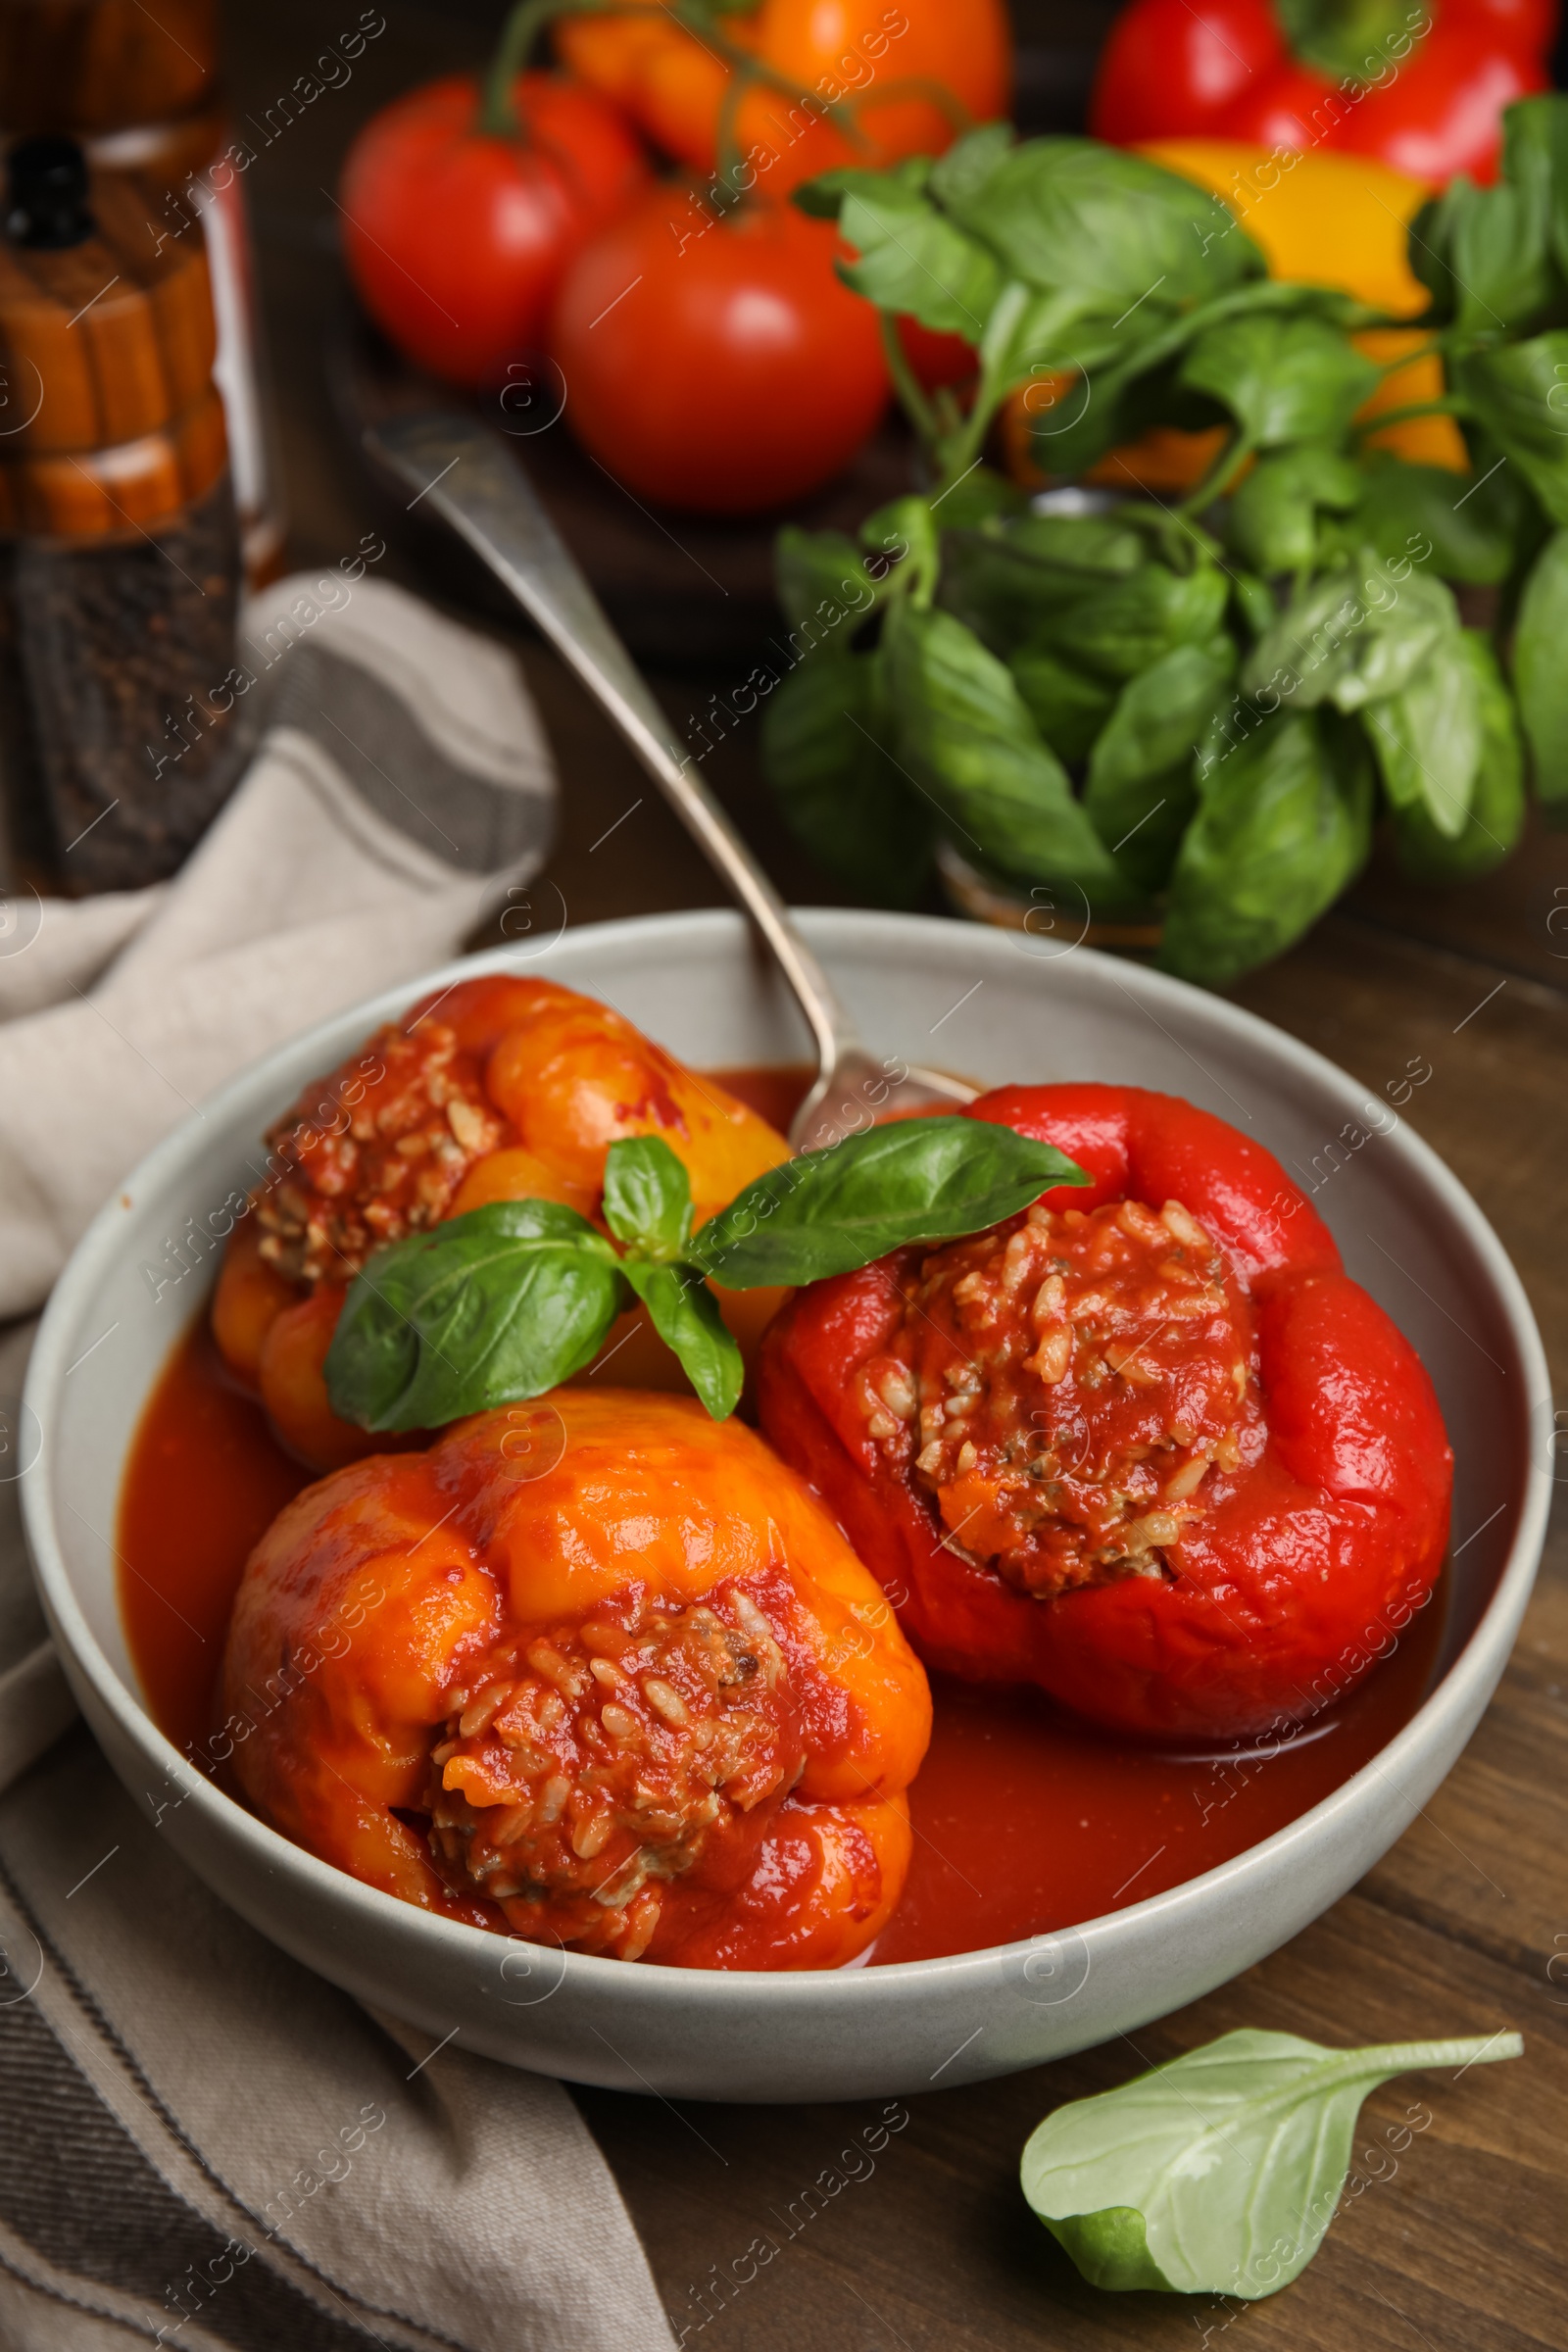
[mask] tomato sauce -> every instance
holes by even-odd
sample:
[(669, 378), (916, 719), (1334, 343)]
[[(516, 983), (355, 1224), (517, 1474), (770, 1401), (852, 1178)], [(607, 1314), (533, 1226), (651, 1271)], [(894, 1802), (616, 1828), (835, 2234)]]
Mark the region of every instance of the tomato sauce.
[[(1076, 1721), (1036, 1690), (999, 1690), (935, 1677), (935, 1727), (930, 1751), (911, 1791), (915, 1853), (902, 1903), (876, 1943), (873, 1965), (957, 1953), (1052, 1931), (1130, 1905), (1214, 1867), (1290, 1823), (1358, 1770), (1394, 1737), (1426, 1695), (1440, 1648), (1446, 1586), (1441, 1583), (1431, 1604), (1411, 1621), (1393, 1655), (1347, 1698), (1280, 1744), (1217, 1753), (1146, 1749)], [(130, 1653), (155, 1720), (175, 1744), (202, 1760), (229, 1612), (250, 1550), (279, 1509), (312, 1479), (273, 1440), (260, 1405), (229, 1374), (210, 1336), (205, 1309), (176, 1347), (148, 1401), (127, 1463), (120, 1503), (121, 1609)], [(784, 1127), (804, 1087), (800, 1070), (713, 1073), (771, 1122)]]

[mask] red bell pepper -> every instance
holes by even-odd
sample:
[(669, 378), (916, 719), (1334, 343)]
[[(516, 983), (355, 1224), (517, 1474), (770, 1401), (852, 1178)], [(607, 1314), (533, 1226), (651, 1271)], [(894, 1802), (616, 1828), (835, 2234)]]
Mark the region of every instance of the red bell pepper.
[(897, 1607), (907, 1635), (928, 1663), (974, 1681), (1034, 1682), (1083, 1715), (1136, 1736), (1216, 1739), (1276, 1729), (1310, 1716), (1356, 1683), (1431, 1592), (1447, 1542), (1452, 1459), (1431, 1382), (1407, 1342), (1343, 1266), (1328, 1228), (1268, 1152), (1185, 1101), (1131, 1088), (1083, 1084), (999, 1089), (970, 1112), (1056, 1145), (1091, 1174), (1089, 1189), (1059, 1188), (989, 1234), (895, 1257), (801, 1291), (769, 1329), (760, 1367), (760, 1421), (774, 1447), (818, 1489)]
[[(1462, 171), (1479, 182), (1494, 178), (1500, 150), (1502, 111), (1519, 98), (1549, 85), (1546, 61), (1556, 32), (1557, 0), (1390, 0), (1387, 24), (1376, 27), (1363, 16), (1364, 38), (1353, 40), (1324, 11), (1326, 38), (1293, 49), (1283, 15), (1270, 0), (1132, 0), (1114, 23), (1102, 55), (1089, 115), (1094, 134), (1115, 144), (1183, 137), (1228, 139), (1297, 152), (1321, 147), (1368, 155), (1414, 177), (1441, 184)], [(1330, 71), (1333, 58), (1342, 57), (1348, 71)]]

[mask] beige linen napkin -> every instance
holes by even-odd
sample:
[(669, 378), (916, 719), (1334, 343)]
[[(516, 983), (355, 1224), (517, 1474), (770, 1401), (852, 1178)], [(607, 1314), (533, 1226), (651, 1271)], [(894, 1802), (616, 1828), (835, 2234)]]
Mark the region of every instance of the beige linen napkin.
[[(105, 2352), (131, 2339), (238, 2352), (653, 2352), (671, 2343), (641, 2250), (609, 2173), (565, 2092), (368, 2014), (270, 1945), (194, 1881), (77, 1729), (30, 1590), (16, 1504), (27, 1453), (17, 1408), (31, 1324), (0, 1339), (0, 2342), (11, 2352)], [(307, 1024), (444, 958), (546, 852), (555, 801), (549, 755), (515, 667), (496, 647), (368, 579), (292, 631), (281, 618), (324, 604), (308, 577), (282, 582), (245, 616), (260, 675), (259, 750), (235, 796), (179, 876), (158, 889), (76, 904), (0, 900), (0, 1317), (34, 1311), (100, 1200), (146, 1149), (232, 1072)]]

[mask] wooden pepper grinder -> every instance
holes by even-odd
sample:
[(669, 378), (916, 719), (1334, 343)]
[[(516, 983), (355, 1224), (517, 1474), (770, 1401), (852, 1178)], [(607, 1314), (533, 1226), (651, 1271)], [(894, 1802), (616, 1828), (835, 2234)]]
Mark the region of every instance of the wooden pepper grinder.
[(215, 376), (224, 403), (232, 479), (249, 582), (258, 587), (280, 571), (284, 526), (243, 177), (226, 160), (239, 149), (220, 85), (215, 0), (0, 0), (0, 139), (54, 131), (81, 141), (91, 169), (124, 173), (142, 196), (142, 235), (153, 246), (173, 242), (205, 244), (219, 332)]
[(144, 197), (129, 175), (88, 169), (78, 144), (46, 134), (13, 146), (0, 267), (0, 751), (15, 880), (69, 894), (140, 886), (172, 872), (228, 793), (242, 759), (234, 639), (240, 562), (221, 402), (212, 380), (216, 329), (205, 247), (193, 239), (155, 250), (146, 233)]

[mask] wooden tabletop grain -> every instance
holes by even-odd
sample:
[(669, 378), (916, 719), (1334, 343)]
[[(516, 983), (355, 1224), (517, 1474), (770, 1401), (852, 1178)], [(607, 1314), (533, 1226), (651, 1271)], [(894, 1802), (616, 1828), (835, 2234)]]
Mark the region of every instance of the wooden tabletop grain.
[[(1568, 2329), (1568, 1551), (1560, 1511), (1519, 1644), (1493, 1704), (1457, 1769), (1378, 1868), (1310, 1930), (1206, 2000), (1075, 2060), (989, 2083), (888, 2103), (751, 2109), (666, 2102), (589, 2089), (577, 2094), (646, 2242), (677, 2340), (710, 2352), (1102, 2352), (1244, 2342), (1262, 2352), (1562, 2352)], [(1521, 2029), (1523, 2062), (1394, 2083), (1368, 2101), (1357, 2142), (1368, 2186), (1336, 2219), (1323, 2251), (1294, 2287), (1263, 2303), (1099, 2293), (1083, 2283), (1022, 2203), (1015, 2175), (1021, 2143), (1046, 2111), (1242, 2024), (1344, 2043)], [(1374, 1091), (1414, 1056), (1434, 1072), (1403, 1113), (1446, 1158), (1494, 1224), (1529, 1288), (1560, 1390), (1568, 1383), (1568, 839), (1538, 830), (1502, 873), (1456, 892), (1417, 892), (1377, 868), (1298, 950), (1232, 992), (1236, 1000), (1337, 1060)], [(498, 8), (385, 4), (388, 25), (346, 89), (326, 95), (251, 174), (296, 558), (335, 561), (366, 529), (371, 495), (333, 424), (321, 357), (340, 299), (328, 187), (356, 124), (402, 85), (482, 55)], [(721, 893), (640, 774), (543, 649), (515, 640), (556, 748), (563, 783), (562, 839), (548, 871), (574, 921), (718, 902)], [(238, 111), (264, 107), (303, 70), (323, 20), (302, 0), (247, 9), (230, 0), (226, 51)], [(738, 733), (708, 763), (714, 783), (790, 896), (819, 903), (837, 896), (780, 833), (758, 769), (755, 738)], [(1103, 5), (1026, 10), (1040, 43), (1025, 82), (1041, 115), (1081, 85)], [(734, 679), (696, 661), (657, 682), (678, 720)], [(417, 560), (394, 546), (385, 572), (428, 588)], [(1404, 2143), (1397, 2125), (1414, 2101), (1431, 2119)]]

